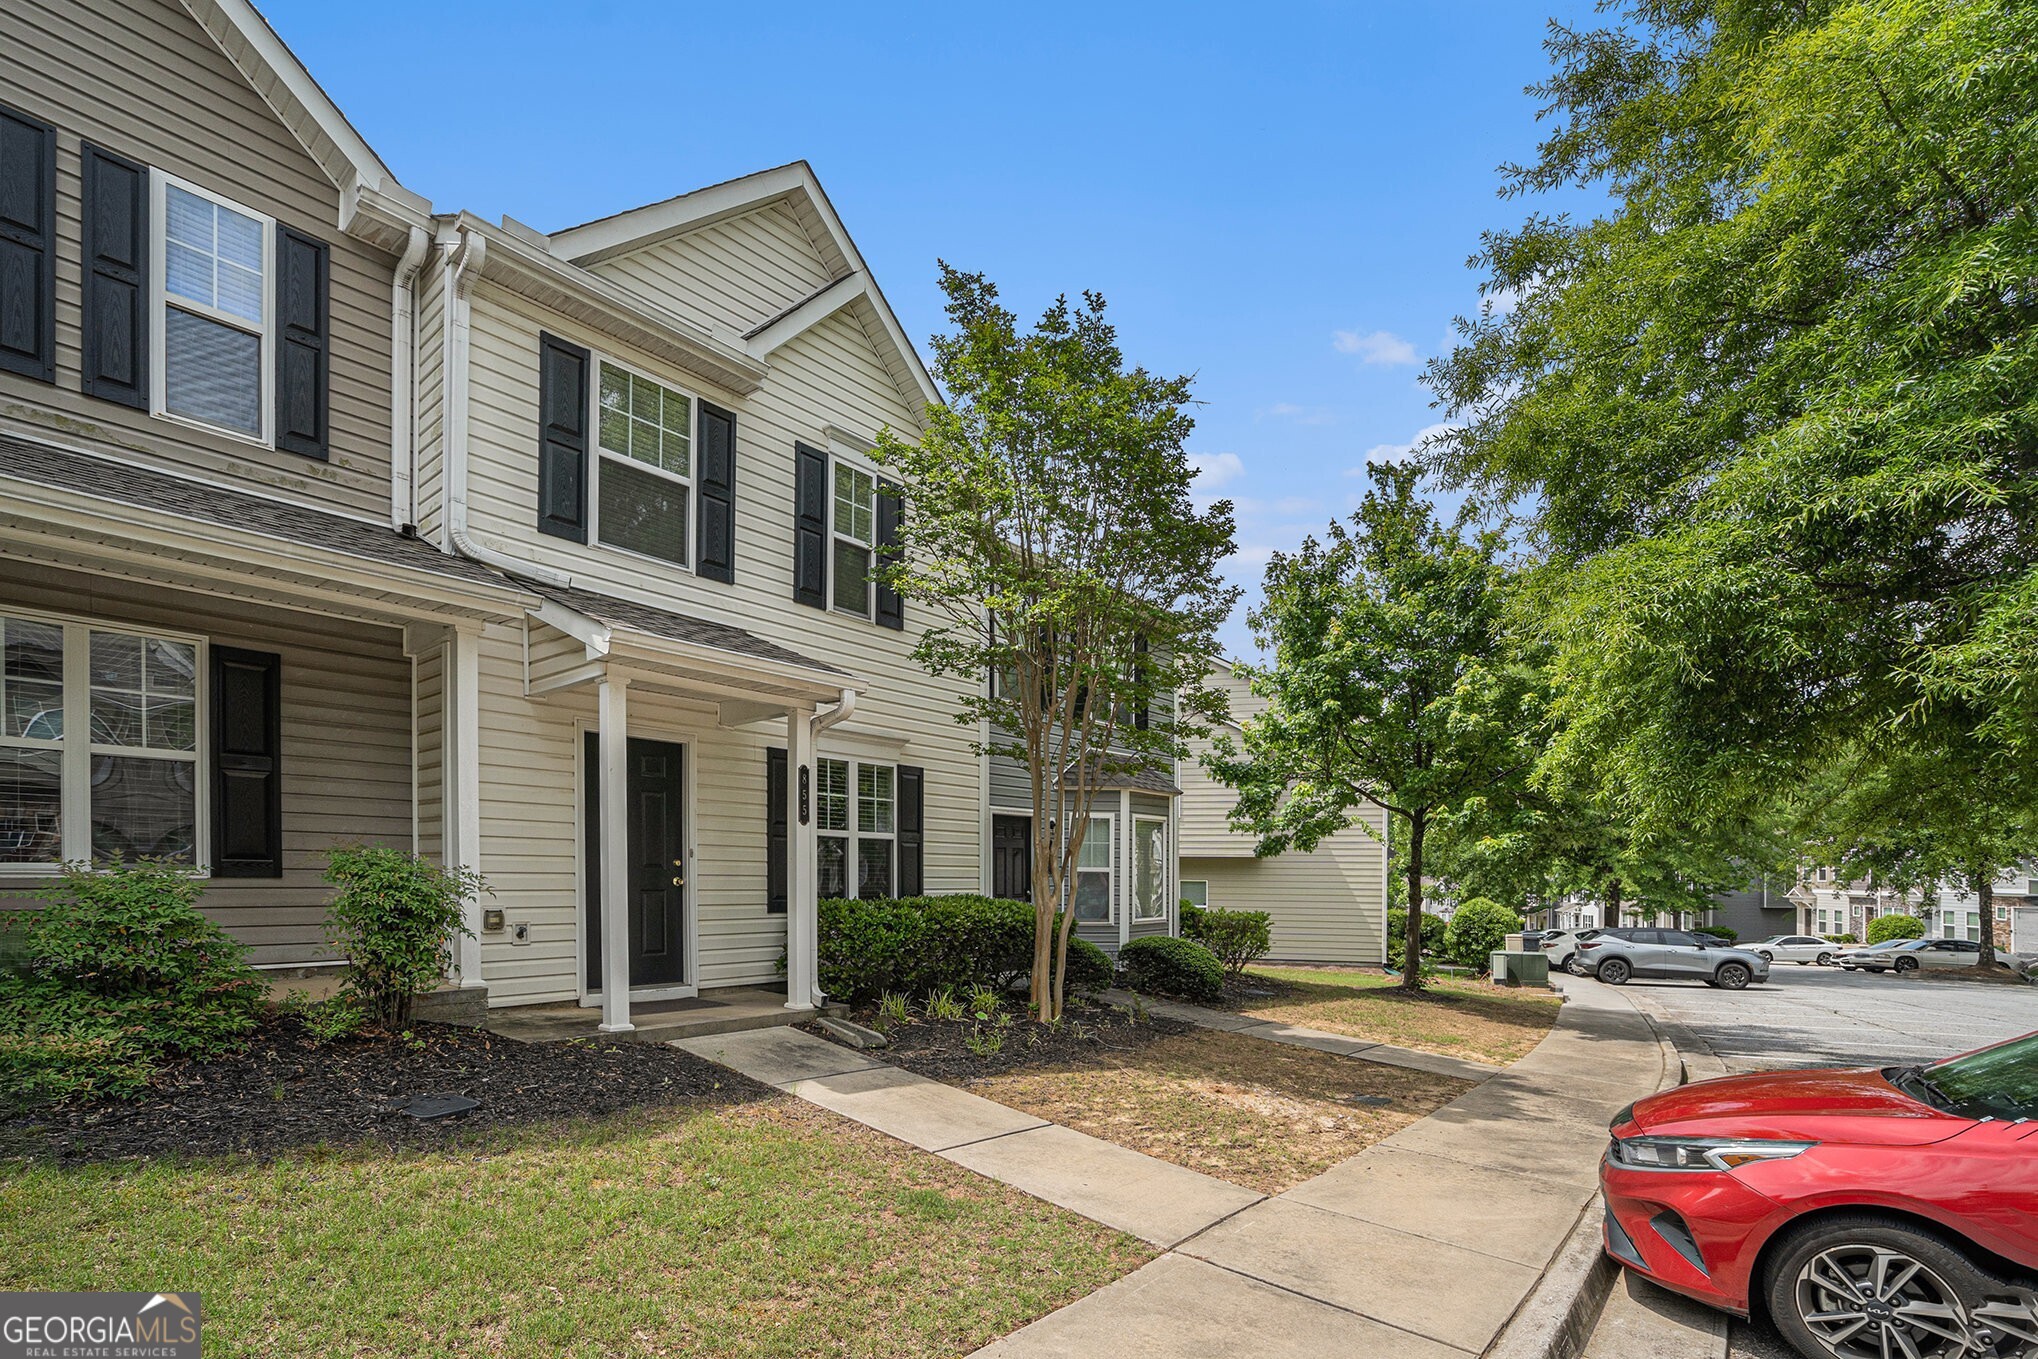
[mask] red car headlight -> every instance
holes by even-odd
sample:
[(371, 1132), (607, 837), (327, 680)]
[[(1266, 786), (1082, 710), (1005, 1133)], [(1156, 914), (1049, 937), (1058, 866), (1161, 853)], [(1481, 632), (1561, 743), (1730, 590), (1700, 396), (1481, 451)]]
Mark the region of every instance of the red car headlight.
[(1614, 1139), (1608, 1158), (1622, 1168), (1664, 1171), (1729, 1171), (1751, 1162), (1790, 1159), (1817, 1145), (1813, 1142), (1754, 1139), (1640, 1136)]

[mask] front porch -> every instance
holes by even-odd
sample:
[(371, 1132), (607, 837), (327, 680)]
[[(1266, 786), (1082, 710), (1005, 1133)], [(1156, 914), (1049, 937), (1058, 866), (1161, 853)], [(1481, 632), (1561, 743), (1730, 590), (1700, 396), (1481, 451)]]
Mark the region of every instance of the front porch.
[[(764, 987), (738, 986), (711, 989), (693, 997), (637, 1002), (628, 1009), (634, 1027), (623, 1035), (633, 1041), (664, 1042), (755, 1029), (794, 1025), (812, 1018), (815, 1011), (789, 1008), (785, 992)], [(601, 1011), (572, 1002), (491, 1010), (485, 1026), (490, 1032), (523, 1042), (551, 1042), (602, 1037)], [(821, 1013), (843, 1007), (823, 1005)]]

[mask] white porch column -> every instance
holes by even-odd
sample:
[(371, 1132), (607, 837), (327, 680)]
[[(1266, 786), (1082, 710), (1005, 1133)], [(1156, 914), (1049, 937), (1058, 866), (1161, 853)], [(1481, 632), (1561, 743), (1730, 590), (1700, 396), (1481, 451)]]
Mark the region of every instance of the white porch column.
[(598, 686), (598, 719), (601, 893), (603, 1005), (600, 1032), (613, 1033), (633, 1031), (629, 1003), (627, 733), (627, 678), (605, 673)]
[(814, 1006), (818, 983), (818, 907), (814, 803), (815, 773), (813, 707), (794, 706), (787, 709), (787, 776), (786, 780), (788, 848), (787, 903), (787, 1009), (808, 1009)]
[[(479, 716), (479, 632), (458, 628), (450, 634), (446, 647), (444, 689), (446, 749), (443, 779), (446, 801), (442, 823), (446, 839), (445, 854), (448, 865), (481, 871)], [(469, 932), (457, 939), (456, 969), (462, 987), (483, 987), (480, 938), (482, 905), (478, 895), (463, 905), (463, 922)]]

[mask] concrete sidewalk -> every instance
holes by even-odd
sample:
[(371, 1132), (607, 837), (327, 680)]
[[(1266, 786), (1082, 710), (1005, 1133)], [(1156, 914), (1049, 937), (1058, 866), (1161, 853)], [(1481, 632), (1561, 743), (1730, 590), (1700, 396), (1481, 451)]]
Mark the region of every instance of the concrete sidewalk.
[(1571, 986), (1556, 1027), (1528, 1057), (1425, 1118), (1303, 1185), (1245, 1208), (1181, 1243), (1169, 1255), (978, 1352), (999, 1359), (1110, 1354), (1136, 1359), (1248, 1349), (1257, 1356), (1321, 1359), (1328, 1346), (1378, 1359), (1459, 1359), (1493, 1350), (1591, 1206), (1607, 1122), (1620, 1105), (1678, 1081), (1678, 1061), (1641, 1014), (1611, 988)]
[[(1522, 1346), (1550, 1304), (1530, 1298), (1560, 1250), (1578, 1254), (1610, 1116), (1624, 1103), (1678, 1081), (1678, 1059), (1639, 1012), (1612, 988), (1573, 985), (1554, 1029), (1531, 1054), (1428, 1116), (1315, 1178), (1271, 1199), (888, 1066), (870, 1055), (787, 1028), (689, 1039), (675, 1045), (1161, 1247), (1168, 1252), (1143, 1268), (978, 1352), (1001, 1359), (1110, 1354), (1131, 1359), (1245, 1351), (1275, 1359), (1321, 1359), (1326, 1352), (1355, 1352), (1377, 1359), (1445, 1359)], [(1333, 1039), (1366, 1061), (1382, 1046), (1253, 1021), (1223, 1028), (1312, 1048)], [(1195, 1020), (1185, 1009), (1148, 1005), (1149, 1011)]]

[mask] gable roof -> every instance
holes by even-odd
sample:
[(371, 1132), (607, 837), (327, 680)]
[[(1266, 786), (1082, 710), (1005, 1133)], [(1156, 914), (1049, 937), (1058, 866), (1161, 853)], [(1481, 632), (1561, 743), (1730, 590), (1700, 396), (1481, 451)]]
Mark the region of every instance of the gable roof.
[[(406, 189), (248, 0), (179, 0), (343, 195), (343, 220), (364, 210), (403, 228), (428, 225), (431, 214), (430, 202)], [(354, 229), (350, 220), (339, 224)]]
[(762, 358), (846, 307), (857, 305), (877, 322), (873, 339), (900, 392), (928, 404), (940, 404), (940, 393), (834, 209), (808, 161), (800, 160), (552, 233), (547, 240), (552, 251), (584, 268), (783, 201), (814, 243), (831, 281), (807, 298), (750, 332), (744, 339), (751, 355)]

